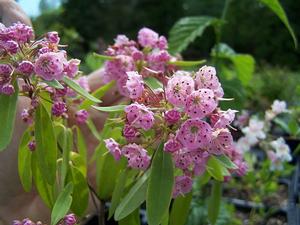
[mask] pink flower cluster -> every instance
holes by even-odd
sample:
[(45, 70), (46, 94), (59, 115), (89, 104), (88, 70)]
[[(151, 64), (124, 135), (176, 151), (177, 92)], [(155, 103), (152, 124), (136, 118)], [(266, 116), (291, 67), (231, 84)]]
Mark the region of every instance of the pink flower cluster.
[[(76, 218), (74, 214), (69, 214), (67, 215), (62, 219), (58, 225), (75, 225), (77, 222)], [(12, 223), (12, 225), (43, 225), (43, 223), (39, 221), (37, 222), (36, 223), (27, 218), (20, 221), (18, 220), (14, 220)]]
[[(243, 159), (242, 155), (235, 147), (230, 130), (230, 126), (234, 119), (237, 111), (229, 109), (223, 112), (218, 106), (224, 94), (223, 90), (216, 74), (215, 68), (210, 66), (203, 66), (199, 71), (194, 74), (190, 72), (177, 70), (170, 78), (166, 77), (167, 81), (162, 91), (152, 90), (152, 98), (156, 100), (152, 102), (142, 98), (137, 99), (131, 96), (133, 103), (125, 107), (125, 125), (122, 133), (128, 143), (122, 146), (113, 139), (109, 139), (105, 141), (107, 148), (118, 161), (123, 156), (127, 157), (129, 167), (146, 170), (150, 165), (151, 159), (150, 153), (146, 150), (149, 145), (154, 145), (163, 139), (164, 143), (164, 151), (171, 154), (176, 168), (182, 174), (175, 177), (175, 185), (173, 193), (174, 198), (181, 194), (185, 194), (191, 190), (193, 177), (202, 175), (206, 169), (206, 164), (212, 155), (218, 156), (225, 155), (230, 158), (237, 168), (229, 171), (241, 176), (245, 174), (247, 166)], [(149, 88), (143, 85), (142, 76), (139, 75), (140, 79), (139, 84), (135, 86), (135, 93), (145, 92), (149, 92)], [(142, 43), (150, 47), (158, 42), (150, 42), (154, 36), (148, 35)], [(154, 140), (147, 140), (144, 133), (152, 129), (156, 133), (153, 136)], [(131, 72), (138, 76), (138, 73)]]
[[(139, 31), (137, 41), (130, 40), (124, 35), (118, 35), (114, 44), (107, 49), (106, 54), (114, 58), (106, 62), (103, 69), (104, 78), (107, 83), (112, 80), (116, 80), (119, 91), (122, 95), (135, 99), (141, 97), (142, 89), (142, 78), (150, 75), (154, 73), (158, 76), (161, 74), (172, 72), (174, 70), (174, 66), (168, 64), (172, 57), (167, 50), (167, 41), (164, 36), (160, 36), (155, 32), (148, 28), (143, 28)], [(141, 75), (138, 75), (134, 72), (130, 71), (136, 71)]]

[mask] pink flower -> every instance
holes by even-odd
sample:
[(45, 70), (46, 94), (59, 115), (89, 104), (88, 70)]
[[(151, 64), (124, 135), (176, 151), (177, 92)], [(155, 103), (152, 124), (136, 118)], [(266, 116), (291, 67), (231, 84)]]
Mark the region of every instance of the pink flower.
[(128, 141), (132, 141), (137, 135), (138, 134), (137, 130), (133, 127), (127, 124), (125, 124), (123, 131), (123, 135)]
[(5, 42), (0, 42), (0, 47), (5, 49), (8, 53), (12, 54), (16, 54), (18, 52), (19, 48), (19, 46), (17, 42), (12, 40), (9, 40)]
[(129, 95), (129, 96), (131, 99), (135, 99), (139, 98), (142, 94), (144, 90), (144, 84), (142, 76), (140, 75), (136, 72), (132, 71), (133, 72), (127, 72), (128, 78), (126, 83), (126, 87), (128, 91)]
[(182, 176), (177, 176), (175, 179), (175, 185), (173, 191), (173, 198), (177, 198), (179, 195), (183, 195), (190, 192), (192, 189), (192, 185), (193, 183), (191, 177), (184, 175)]
[(230, 125), (233, 121), (235, 117), (235, 113), (239, 111), (229, 109), (228, 110), (217, 114), (218, 119), (216, 120), (214, 124), (214, 128), (224, 128)]
[(185, 106), (187, 97), (189, 95), (194, 91), (194, 81), (188, 72), (182, 71), (177, 71), (169, 81), (168, 81), (166, 89), (166, 97), (169, 102), (175, 106), (180, 107)]
[(226, 153), (231, 147), (233, 143), (233, 138), (231, 134), (228, 130), (224, 129), (213, 132), (213, 136), (211, 142), (208, 148), (208, 152), (212, 154), (220, 155)]
[(175, 167), (180, 169), (185, 170), (189, 168), (192, 164), (193, 163), (193, 159), (192, 158), (189, 150), (185, 148), (184, 148), (177, 151), (173, 154), (173, 158), (175, 165)]
[(106, 147), (113, 156), (116, 161), (120, 160), (121, 156), (121, 152), (119, 144), (112, 138), (111, 138), (104, 140)]
[(19, 43), (23, 43), (28, 42), (32, 37), (33, 39), (33, 29), (30, 27), (22, 23), (18, 22), (16, 23), (15, 23), (11, 26), (8, 28), (10, 36), (11, 39)]
[(73, 59), (69, 60), (64, 69), (64, 71), (68, 77), (73, 78), (74, 78), (77, 73), (78, 73), (79, 69), (80, 60), (76, 59)]
[(58, 44), (60, 40), (60, 37), (59, 37), (57, 32), (55, 31), (51, 31), (53, 32), (48, 32), (46, 35), (46, 37), (49, 42), (53, 44)]
[(19, 64), (17, 68), (17, 69), (20, 73), (24, 75), (29, 76), (34, 72), (34, 66), (32, 62), (24, 60), (25, 61), (23, 61), (20, 63)]
[(35, 63), (35, 73), (40, 76), (45, 80), (50, 80), (48, 81), (55, 79), (60, 80), (63, 78), (64, 74), (63, 75), (64, 67), (65, 62), (66, 64), (66, 59), (62, 53), (58, 53), (51, 52), (47, 53), (41, 54)]
[(10, 84), (6, 84), (2, 86), (0, 84), (0, 93), (7, 95), (12, 95), (15, 91), (14, 86)]
[(21, 117), (23, 121), (24, 122), (28, 124), (31, 124), (33, 120), (32, 115), (30, 114), (28, 109), (23, 109), (23, 111), (21, 113)]
[(159, 35), (155, 32), (152, 30), (148, 28), (142, 28), (138, 33), (138, 40), (139, 44), (143, 47), (148, 47), (155, 48), (159, 39)]
[(89, 115), (87, 111), (85, 110), (80, 110), (76, 112), (75, 115), (76, 122), (79, 124), (84, 124), (87, 120)]
[(1, 80), (4, 78), (6, 78), (10, 76), (13, 70), (13, 68), (8, 64), (0, 64), (0, 83), (1, 85)]
[(33, 140), (28, 143), (28, 147), (30, 151), (34, 151), (36, 148), (36, 144), (35, 140)]
[(164, 145), (164, 151), (173, 153), (173, 152), (177, 151), (182, 148), (182, 146), (178, 140), (176, 140), (175, 136), (172, 134), (171, 133), (168, 140)]
[(154, 124), (154, 115), (152, 111), (151, 111), (145, 106), (141, 104), (135, 103), (132, 104), (125, 107), (126, 117), (130, 125), (134, 126), (136, 128), (141, 128), (145, 130), (149, 130)]
[(76, 80), (74, 81), (76, 82), (85, 90), (88, 92), (90, 92), (90, 87), (88, 81), (88, 77), (86, 76), (82, 76), (80, 77)]
[(200, 119), (211, 113), (215, 110), (217, 106), (217, 102), (215, 100), (213, 91), (209, 89), (200, 89), (196, 91), (194, 91), (188, 96), (185, 109), (188, 115), (192, 118), (200, 118)]
[(65, 216), (64, 219), (64, 224), (67, 225), (75, 225), (77, 223), (76, 218), (74, 214), (69, 214)]
[(66, 112), (67, 112), (67, 108), (65, 103), (60, 101), (55, 102), (52, 106), (52, 113), (53, 115), (58, 117), (62, 115)]
[(141, 147), (141, 146), (134, 143), (133, 144), (129, 144), (124, 146), (122, 149), (122, 154), (127, 158), (129, 167), (139, 169), (144, 170), (148, 168), (150, 164), (150, 156), (148, 156), (147, 151)]
[(159, 39), (158, 44), (157, 45), (160, 50), (163, 50), (168, 48), (168, 44), (167, 40), (164, 36), (160, 36)]
[(174, 109), (170, 109), (172, 110), (169, 110), (164, 113), (164, 117), (167, 123), (169, 124), (173, 124), (177, 123), (180, 119), (181, 118), (181, 114), (178, 110)]
[(183, 123), (178, 131), (177, 135), (177, 139), (180, 141), (183, 146), (191, 150), (199, 148), (203, 148), (207, 146), (211, 140), (212, 136), (212, 129), (208, 123), (203, 121), (199, 119), (189, 119)]

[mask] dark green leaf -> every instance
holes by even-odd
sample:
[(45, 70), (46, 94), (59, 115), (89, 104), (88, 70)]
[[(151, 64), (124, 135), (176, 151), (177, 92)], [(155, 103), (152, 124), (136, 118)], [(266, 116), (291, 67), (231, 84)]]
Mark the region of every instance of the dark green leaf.
[(124, 108), (128, 105), (118, 105), (114, 106), (109, 106), (105, 107), (91, 106), (95, 109), (103, 112), (123, 112), (124, 110)]
[(45, 178), (49, 184), (54, 184), (55, 180), (56, 172), (57, 148), (57, 143), (52, 121), (50, 117), (43, 104), (39, 104), (36, 110), (35, 117), (35, 133), (36, 145), (37, 163), (39, 167), (42, 174)]
[(78, 84), (69, 78), (65, 76), (63, 79), (64, 82), (72, 89), (80, 95), (96, 103), (101, 103), (101, 100), (98, 99), (90, 94)]
[(175, 53), (179, 53), (186, 49), (189, 44), (194, 41), (197, 37), (201, 36), (204, 30), (215, 22), (217, 21), (217, 19), (212, 17), (205, 16), (202, 16), (198, 17), (189, 17), (183, 18), (176, 22), (174, 26), (171, 29), (169, 36), (169, 51), (174, 54)]
[(114, 60), (115, 58), (116, 57), (104, 55), (99, 54), (95, 53), (94, 52), (94, 56), (100, 59), (107, 60)]
[(163, 150), (163, 144), (160, 145), (155, 154), (151, 166), (151, 170), (148, 187), (147, 194), (146, 204), (148, 224), (151, 225), (158, 225), (162, 220), (165, 213), (169, 207), (173, 189), (174, 179), (173, 163), (171, 154), (167, 153)]
[(139, 225), (141, 224), (140, 219), (139, 208), (136, 209), (136, 210), (123, 219), (119, 221), (118, 220), (118, 225)]
[(297, 38), (290, 24), (285, 12), (280, 3), (278, 0), (260, 0), (260, 2), (264, 4), (266, 6), (278, 16), (279, 18), (284, 24), (288, 30), (294, 42), (294, 45), (297, 50), (297, 48), (298, 43)]
[(221, 203), (222, 189), (221, 182), (215, 181), (213, 181), (212, 191), (211, 192), (211, 196), (208, 203), (208, 218), (211, 224), (214, 225), (215, 225), (219, 214), (220, 205)]
[(237, 167), (228, 157), (224, 155), (221, 155), (216, 157), (223, 165), (224, 166), (227, 168), (232, 169), (237, 169)]
[(18, 98), (18, 85), (14, 85), (15, 89), (15, 93), (14, 94), (9, 96), (2, 94), (0, 94), (0, 122), (1, 126), (0, 135), (0, 151), (4, 150), (7, 147), (11, 141), (12, 136), (13, 132), (15, 119), (17, 102)]
[(154, 91), (155, 90), (161, 88), (163, 88), (163, 86), (161, 82), (154, 77), (146, 77), (148, 78), (144, 78), (144, 81), (147, 86), (152, 90)]
[(123, 199), (122, 199), (115, 212), (114, 217), (115, 220), (118, 221), (126, 217), (130, 214), (136, 209), (145, 201), (148, 183), (147, 182), (148, 176), (149, 178), (150, 171), (148, 170), (136, 183), (130, 190)]
[(66, 215), (70, 208), (72, 201), (72, 196), (71, 196), (73, 189), (73, 184), (71, 183), (69, 183), (63, 190), (59, 195), (55, 203), (51, 213), (51, 225), (55, 225)]
[(64, 86), (60, 85), (62, 84), (56, 80), (48, 81), (44, 80), (42, 81), (48, 85), (48, 86), (58, 89), (64, 89)]
[(18, 157), (18, 170), (21, 182), (23, 187), (25, 191), (29, 192), (31, 190), (32, 182), (32, 177), (31, 162), (32, 152), (29, 150), (28, 145), (29, 142), (31, 138), (29, 131), (30, 130), (26, 130), (23, 135), (19, 146)]
[(170, 217), (170, 224), (175, 225), (185, 225), (189, 214), (190, 206), (192, 198), (192, 191), (184, 196), (180, 196), (175, 199), (172, 206)]
[(288, 126), (290, 133), (292, 136), (296, 136), (297, 133), (299, 129), (299, 127), (298, 123), (296, 119), (291, 119), (288, 124)]
[[(93, 96), (98, 99), (100, 99), (115, 85), (115, 81), (112, 81), (102, 86), (93, 92), (92, 95)], [(94, 102), (88, 99), (85, 99), (80, 106), (81, 109), (87, 109), (92, 105), (93, 105)]]
[(120, 201), (122, 196), (123, 196), (126, 184), (126, 182), (128, 171), (127, 169), (126, 169), (122, 171), (119, 176), (115, 187), (113, 193), (111, 203), (111, 205), (109, 209), (109, 214), (108, 219), (110, 219), (114, 213)]
[(190, 61), (181, 61), (178, 60), (174, 61), (169, 61), (168, 64), (174, 65), (182, 67), (188, 67), (200, 65), (205, 63), (206, 61), (206, 60)]
[(275, 118), (273, 121), (283, 129), (286, 133), (290, 134), (290, 130), (288, 125), (283, 120), (279, 118)]

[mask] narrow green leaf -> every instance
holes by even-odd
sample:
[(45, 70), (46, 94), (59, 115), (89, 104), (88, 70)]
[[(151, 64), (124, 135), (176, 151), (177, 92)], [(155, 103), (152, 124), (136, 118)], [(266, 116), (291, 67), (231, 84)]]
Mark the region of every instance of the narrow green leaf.
[(59, 195), (55, 203), (51, 213), (51, 225), (55, 225), (66, 215), (70, 208), (72, 201), (72, 196), (71, 196), (73, 189), (73, 185), (74, 184), (70, 183), (66, 185), (66, 186), (63, 190)]
[(85, 178), (87, 175), (87, 166), (86, 162), (85, 162), (83, 157), (79, 154), (75, 152), (72, 151), (70, 155), (70, 158), (72, 162), (72, 165), (78, 169), (84, 176)]
[(54, 184), (55, 180), (56, 172), (57, 148), (57, 143), (52, 121), (50, 117), (43, 104), (39, 104), (36, 110), (35, 117), (35, 133), (36, 145), (37, 163), (39, 167), (42, 174), (45, 178), (49, 184)]
[(109, 209), (109, 214), (108, 219), (110, 219), (114, 213), (120, 201), (122, 196), (123, 196), (126, 184), (127, 174), (128, 176), (128, 171), (129, 170), (125, 169), (120, 174), (118, 178), (117, 183), (114, 189), (111, 202), (111, 205)]
[(136, 209), (136, 210), (123, 219), (119, 221), (118, 220), (118, 225), (139, 225), (141, 224), (140, 219), (139, 208)]
[(100, 141), (101, 141), (101, 137), (94, 123), (91, 119), (88, 119), (86, 123), (88, 127), (92, 133), (94, 137)]
[(128, 105), (117, 105), (115, 106), (109, 106), (105, 107), (91, 106), (95, 109), (103, 112), (123, 112), (125, 108)]
[(179, 66), (184, 67), (188, 67), (200, 65), (204, 64), (206, 61), (206, 60), (190, 61), (183, 61), (178, 60), (174, 61), (169, 61), (168, 64)]
[[(93, 92), (92, 95), (93, 96), (98, 99), (100, 99), (115, 85), (115, 81), (112, 81), (102, 86)], [(87, 109), (92, 105), (93, 105), (94, 102), (88, 99), (85, 99), (80, 106), (81, 109)]]
[(93, 55), (98, 58), (100, 59), (107, 60), (113, 60), (116, 58), (112, 56), (103, 55), (95, 53)]
[(227, 168), (232, 169), (237, 169), (237, 167), (228, 157), (224, 155), (219, 155), (221, 156), (217, 156), (216, 159), (220, 161), (223, 165), (224, 166)]
[(290, 134), (290, 131), (289, 127), (285, 122), (285, 121), (279, 118), (275, 118), (273, 121), (283, 129), (286, 133)]
[(213, 17), (203, 16), (199, 16), (201, 17), (186, 17), (181, 19), (175, 23), (175, 25), (171, 28), (169, 36), (169, 51), (174, 54), (175, 53), (179, 53), (186, 49), (189, 44), (194, 41), (197, 37), (201, 36), (206, 28), (211, 25), (217, 21), (217, 19)]
[(63, 87), (60, 82), (56, 80), (48, 81), (44, 80), (42, 81), (48, 85), (48, 86), (58, 89), (64, 89), (64, 85)]
[(84, 160), (85, 167), (87, 164), (87, 147), (85, 141), (85, 140), (81, 131), (79, 127), (76, 127), (77, 135), (77, 149), (79, 154)]
[(215, 181), (213, 181), (212, 191), (211, 192), (211, 196), (208, 203), (208, 218), (211, 224), (214, 225), (215, 225), (218, 217), (221, 203), (222, 189), (221, 182)]
[(83, 216), (88, 206), (89, 196), (89, 190), (87, 182), (85, 176), (81, 172), (81, 171), (74, 166), (71, 166), (71, 182), (72, 182), (74, 186), (73, 193), (73, 199), (71, 207), (72, 213), (73, 211), (76, 215)]
[(28, 145), (29, 142), (31, 138), (29, 131), (30, 130), (26, 130), (23, 135), (19, 146), (18, 157), (18, 170), (21, 182), (22, 185), (25, 191), (28, 192), (31, 190), (32, 182), (32, 177), (31, 162), (32, 152), (29, 150)]
[(101, 100), (98, 99), (90, 94), (78, 84), (69, 78), (65, 76), (63, 79), (63, 80), (65, 83), (66, 84), (72, 89), (80, 95), (96, 103), (101, 103)]
[(163, 150), (163, 144), (160, 145), (155, 154), (152, 162), (147, 193), (146, 205), (148, 222), (149, 225), (158, 225), (162, 220), (165, 213), (169, 209), (170, 202), (172, 195), (174, 180), (174, 174), (173, 163), (172, 159), (171, 154), (167, 153)]
[(114, 217), (115, 220), (118, 221), (124, 218), (134, 211), (136, 209), (145, 201), (148, 183), (147, 182), (150, 173), (149, 169), (136, 183), (130, 190), (123, 199), (122, 199), (115, 212)]
[(192, 199), (192, 191), (184, 196), (180, 196), (175, 199), (173, 203), (170, 215), (170, 224), (175, 225), (185, 225), (189, 214), (190, 206)]
[(69, 169), (70, 153), (73, 149), (73, 136), (72, 131), (69, 127), (67, 130), (66, 128), (64, 135), (65, 141), (65, 145), (64, 145), (62, 150), (63, 152), (63, 157), (61, 173), (62, 177), (62, 184), (64, 185), (68, 170)]
[(218, 161), (214, 156), (210, 156), (210, 157), (207, 163), (206, 168), (207, 172), (215, 179), (219, 181), (223, 181), (224, 179), (223, 175), (221, 162)]
[(295, 48), (297, 49), (298, 45), (297, 37), (296, 36), (290, 24), (286, 14), (279, 1), (277, 0), (260, 0), (260, 2), (264, 4), (266, 6), (277, 15), (280, 20), (281, 20), (288, 30), (293, 40)]
[(1, 126), (0, 135), (0, 151), (4, 150), (9, 144), (11, 141), (12, 136), (14, 128), (14, 126), (16, 111), (18, 96), (18, 85), (14, 84), (15, 89), (15, 93), (14, 94), (9, 96), (2, 94), (0, 94), (0, 122)]
[(157, 90), (155, 89), (163, 88), (163, 86), (161, 82), (154, 77), (146, 77), (148, 78), (144, 78), (144, 81), (147, 86), (152, 90)]
[(288, 124), (289, 132), (290, 130), (289, 134), (293, 135), (291, 136), (296, 136), (297, 133), (299, 129), (299, 127), (298, 123), (296, 119), (291, 119)]

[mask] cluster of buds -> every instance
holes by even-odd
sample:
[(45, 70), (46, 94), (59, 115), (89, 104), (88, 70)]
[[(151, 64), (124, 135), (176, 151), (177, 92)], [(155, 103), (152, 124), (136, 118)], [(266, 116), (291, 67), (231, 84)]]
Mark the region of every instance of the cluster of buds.
[[(65, 216), (58, 225), (75, 225), (77, 222), (76, 218), (74, 214), (69, 214)], [(43, 225), (45, 224), (39, 221), (37, 222), (36, 223), (27, 218), (21, 221), (17, 220), (14, 220), (12, 223), (12, 225)]]
[(271, 126), (271, 122), (278, 116), (284, 113), (290, 112), (288, 111), (286, 102), (277, 100), (275, 100), (272, 104), (270, 109), (266, 110), (264, 120), (260, 119), (256, 116), (250, 117), (248, 112), (244, 111), (244, 113), (238, 117), (236, 121), (244, 135), (238, 140), (236, 144), (236, 148), (243, 152), (248, 152), (253, 146), (259, 145), (262, 149), (266, 151), (267, 156), (271, 162), (271, 170), (283, 170), (283, 162), (288, 162), (292, 160), (290, 149), (282, 137), (274, 138), (270, 133)]
[[(63, 80), (65, 76), (75, 81), (84, 89), (90, 91), (86, 77), (81, 75), (78, 68), (80, 61), (76, 59), (67, 60), (67, 52), (62, 49), (63, 45), (60, 45), (60, 38), (57, 32), (49, 32), (38, 40), (34, 40), (34, 34), (32, 28), (26, 25), (20, 23), (16, 23), (9, 27), (6, 27), (2, 24), (0, 24), (0, 79), (0, 94), (5, 95), (11, 95), (16, 92), (16, 88), (21, 87), (18, 94), (27, 97), (31, 99), (31, 104), (29, 108), (25, 108), (21, 114), (22, 120), (30, 125), (33, 121), (33, 117), (36, 107), (40, 104), (40, 100), (44, 99), (52, 104), (52, 114), (54, 118), (67, 118), (69, 114), (67, 114), (68, 109), (71, 105), (75, 107), (83, 100), (74, 91), (67, 86)], [(74, 113), (74, 117), (79, 124), (84, 123), (89, 115), (86, 110), (80, 110)], [(35, 143), (31, 142), (29, 148), (34, 149)]]
[[(195, 176), (201, 176), (205, 171), (207, 162), (212, 155), (226, 155), (236, 164), (237, 168), (229, 171), (238, 175), (244, 175), (247, 169), (247, 166), (243, 159), (242, 155), (235, 147), (230, 130), (230, 124), (234, 121), (236, 111), (229, 109), (223, 112), (218, 106), (220, 100), (224, 100), (222, 87), (217, 76), (215, 68), (210, 66), (204, 66), (196, 73), (178, 70), (169, 75), (169, 72), (163, 71), (164, 76), (160, 80), (163, 87), (154, 90), (145, 84), (143, 80), (144, 75), (137, 72), (126, 71), (127, 81), (123, 87), (128, 95), (131, 99), (133, 103), (125, 107), (123, 135), (127, 144), (121, 144), (110, 138), (105, 141), (106, 147), (117, 161), (123, 156), (128, 160), (128, 167), (136, 169), (145, 170), (151, 165), (151, 155), (147, 148), (160, 142), (164, 143), (164, 150), (167, 154), (171, 154), (178, 174), (175, 178), (175, 184), (173, 192), (173, 196), (175, 199), (178, 195), (188, 193), (192, 187), (192, 181)], [(152, 138), (146, 138), (150, 131), (154, 133)], [(139, 41), (142, 35), (140, 30)]]
[(27, 218), (25, 219), (21, 220), (23, 221), (15, 220), (11, 223), (13, 224), (11, 225), (43, 225), (43, 223), (39, 221), (37, 222), (36, 223)]

